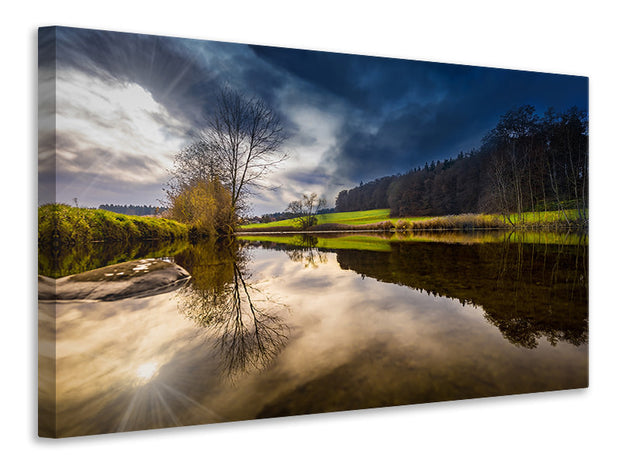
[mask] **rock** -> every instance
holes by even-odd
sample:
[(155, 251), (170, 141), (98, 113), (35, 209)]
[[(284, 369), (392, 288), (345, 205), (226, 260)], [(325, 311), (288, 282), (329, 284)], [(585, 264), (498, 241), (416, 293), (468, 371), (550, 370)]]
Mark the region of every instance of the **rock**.
[(175, 264), (163, 260), (153, 259), (143, 259), (113, 265), (57, 279), (40, 276), (38, 284), (39, 300), (90, 300), (111, 301), (134, 297), (132, 298), (144, 297), (169, 292), (180, 288), (189, 280), (190, 276), (186, 270)]

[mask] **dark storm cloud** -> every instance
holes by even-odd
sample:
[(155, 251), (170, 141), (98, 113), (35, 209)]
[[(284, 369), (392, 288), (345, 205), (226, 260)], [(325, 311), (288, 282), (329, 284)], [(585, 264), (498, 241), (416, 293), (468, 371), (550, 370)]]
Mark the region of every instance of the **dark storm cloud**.
[[(277, 76), (255, 59), (245, 45), (136, 34), (62, 27), (54, 29), (57, 42), (57, 66), (72, 68), (106, 81), (133, 82), (148, 90), (156, 101), (165, 106), (170, 113), (188, 120), (188, 131), (203, 127), (217, 96), (224, 86), (230, 86), (249, 94), (257, 95), (273, 104), (279, 83)], [(54, 36), (49, 30), (44, 30), (44, 43)]]
[(203, 107), (213, 100), (217, 87), (212, 85), (212, 76), (187, 54), (179, 52), (173, 39), (155, 36), (69, 28), (56, 28), (58, 66), (75, 69), (102, 80), (107, 81), (136, 83), (151, 92), (154, 98), (176, 116), (183, 116), (193, 126), (203, 123)]
[(98, 147), (85, 148), (80, 150), (80, 156), (68, 158), (65, 154), (71, 151), (71, 147), (75, 147), (79, 142), (66, 135), (58, 137), (58, 152), (54, 169), (59, 173), (73, 174), (75, 178), (88, 177), (89, 173), (93, 173), (100, 179), (108, 178), (118, 183), (138, 185), (148, 185), (155, 181), (161, 184), (163, 180), (164, 168), (156, 161), (145, 157), (123, 152), (114, 152)]
[[(322, 185), (327, 193), (379, 177), (409, 170), (428, 161), (446, 158), (479, 146), (481, 138), (496, 124), (500, 115), (517, 105), (532, 104), (542, 113), (549, 105), (561, 110), (573, 105), (588, 110), (587, 78), (404, 60), (153, 36), (69, 28), (53, 28), (40, 31), (40, 67), (44, 69), (57, 61), (58, 69), (73, 70), (109, 84), (111, 88), (134, 83), (147, 91), (166, 110), (151, 113), (149, 127), (159, 127), (165, 138), (187, 140), (204, 126), (221, 88), (229, 86), (250, 96), (258, 96), (279, 111), (290, 136), (288, 149), (303, 163), (304, 168), (288, 166), (276, 172), (270, 184), (283, 186), (279, 194), (260, 197), (266, 211), (281, 210), (285, 206), (267, 203), (293, 200), (291, 196)], [(151, 157), (145, 148), (143, 160), (135, 148), (131, 153), (124, 147), (85, 147), (94, 140), (59, 131), (58, 148), (77, 153), (84, 159), (74, 162), (83, 178), (71, 185), (88, 186), (89, 192), (104, 196), (92, 202), (106, 203), (117, 197), (111, 173), (88, 175), (88, 169), (96, 170), (96, 154), (110, 153), (115, 165), (128, 172), (156, 173), (165, 159)], [(122, 114), (112, 122), (81, 102), (64, 104), (63, 110), (101, 130), (108, 130), (127, 139), (135, 130), (131, 116)], [(70, 175), (60, 172), (59, 180), (69, 181)], [(137, 203), (131, 197), (122, 203)], [(58, 43), (54, 54), (54, 36)]]
[(564, 109), (574, 105), (584, 109), (588, 107), (587, 78), (456, 65), (306, 51), (299, 52), (282, 48), (253, 47), (257, 55), (328, 94), (347, 102), (356, 117), (348, 118), (337, 138), (338, 144), (324, 159), (337, 167), (337, 173), (353, 181), (373, 179), (380, 176), (406, 171), (428, 161), (450, 157), (479, 146), (481, 139), (497, 122), (501, 114), (519, 105), (533, 104), (541, 114), (549, 107)]
[[(587, 106), (586, 79), (568, 76), (538, 73), (410, 60), (260, 46), (250, 46), (257, 56), (277, 67), (294, 75), (300, 80), (310, 83), (324, 91), (347, 100), (350, 104), (375, 111), (379, 108), (399, 102), (412, 96), (419, 101), (432, 102), (447, 95), (485, 94), (489, 97), (504, 100), (513, 92), (517, 92), (522, 99), (524, 91), (531, 97), (557, 104), (565, 104), (568, 97), (577, 106)], [(490, 83), (493, 89), (486, 89)]]
[(259, 46), (250, 46), (256, 55), (275, 66), (285, 70), (303, 81), (307, 81), (323, 91), (344, 97), (353, 102), (361, 102), (366, 96), (356, 80), (356, 68), (359, 62), (358, 56), (335, 54), (305, 50), (299, 50)]
[(415, 98), (422, 101), (434, 99), (450, 85), (464, 87), (473, 77), (470, 72), (463, 73), (463, 66), (378, 57), (256, 46), (250, 46), (257, 56), (277, 67), (290, 73), (300, 80), (311, 84), (324, 92), (343, 99), (353, 106), (367, 111), (377, 116), (384, 107), (400, 102), (404, 98)]
[[(278, 106), (278, 90), (284, 83), (281, 73), (273, 72), (272, 68), (256, 58), (247, 45), (239, 44), (106, 31), (61, 27), (40, 29), (40, 55), (44, 58), (40, 63), (41, 67), (49, 66), (56, 60), (57, 66), (71, 68), (105, 81), (136, 83), (151, 93), (154, 99), (165, 107), (173, 116), (187, 120), (186, 130), (190, 136), (204, 126), (222, 88), (231, 87), (249, 96), (260, 97), (272, 106)], [(53, 44), (55, 38), (57, 46), (54, 53)]]
[(307, 170), (289, 170), (286, 174), (287, 180), (294, 183), (302, 185), (324, 185), (332, 181), (332, 176), (322, 165), (315, 168)]

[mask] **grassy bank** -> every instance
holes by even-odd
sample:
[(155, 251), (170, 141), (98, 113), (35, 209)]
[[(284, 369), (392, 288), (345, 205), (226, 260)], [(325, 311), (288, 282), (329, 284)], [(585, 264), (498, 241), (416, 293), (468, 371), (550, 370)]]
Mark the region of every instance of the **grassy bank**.
[[(317, 231), (374, 230), (457, 230), (480, 229), (553, 229), (577, 226), (577, 210), (568, 210), (564, 213), (555, 211), (525, 213), (518, 217), (514, 215), (506, 216), (498, 214), (468, 214), (428, 217), (391, 218), (389, 208), (363, 211), (336, 213), (317, 215), (317, 224), (309, 230)], [(260, 232), (281, 232), (297, 230), (293, 219), (288, 219), (274, 222), (244, 225), (239, 228), (241, 233), (253, 231)]]
[(39, 207), (38, 212), (38, 237), (40, 246), (53, 245), (59, 246), (68, 245), (84, 244), (97, 241), (108, 242), (128, 242), (144, 240), (168, 240), (184, 239), (188, 237), (188, 227), (175, 221), (159, 218), (135, 216), (119, 214), (103, 210), (78, 208), (62, 204), (47, 204)]

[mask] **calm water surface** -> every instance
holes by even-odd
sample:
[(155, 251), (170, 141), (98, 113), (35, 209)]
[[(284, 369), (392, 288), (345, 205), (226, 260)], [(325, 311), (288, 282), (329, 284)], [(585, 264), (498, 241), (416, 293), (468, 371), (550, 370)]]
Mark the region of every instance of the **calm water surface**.
[(151, 297), (110, 302), (39, 302), (40, 428), (43, 433), (55, 430), (59, 437), (313, 413), (583, 387), (588, 385), (588, 245), (584, 235), (440, 235), (383, 239), (369, 236), (272, 237), (241, 240), (231, 246), (209, 243), (168, 248), (169, 258), (192, 273), (192, 282), (178, 291)]

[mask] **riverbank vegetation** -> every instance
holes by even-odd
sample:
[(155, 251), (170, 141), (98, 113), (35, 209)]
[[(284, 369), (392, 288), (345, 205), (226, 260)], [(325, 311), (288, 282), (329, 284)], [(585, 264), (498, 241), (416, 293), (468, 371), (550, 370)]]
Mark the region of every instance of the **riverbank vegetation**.
[(227, 234), (233, 223), (230, 218), (230, 208), (231, 196), (229, 191), (222, 184), (216, 175), (209, 180), (193, 179), (168, 198), (168, 208), (166, 212), (166, 217), (187, 225), (190, 229), (190, 234), (192, 238), (203, 236), (213, 237)]
[(38, 234), (39, 246), (52, 245), (59, 247), (96, 242), (129, 242), (151, 240), (167, 241), (188, 238), (189, 229), (187, 225), (169, 219), (126, 215), (111, 212), (103, 210), (73, 207), (62, 204), (47, 204), (39, 207), (38, 212)]

